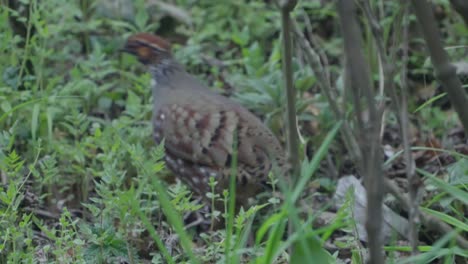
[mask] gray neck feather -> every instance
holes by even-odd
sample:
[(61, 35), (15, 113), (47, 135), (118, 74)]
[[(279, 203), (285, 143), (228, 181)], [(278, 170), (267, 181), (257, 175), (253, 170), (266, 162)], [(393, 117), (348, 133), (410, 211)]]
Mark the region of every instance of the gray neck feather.
[[(170, 82), (171, 75), (172, 75), (178, 72), (185, 72), (184, 68), (177, 62), (174, 59), (170, 58), (162, 58), (164, 59), (160, 59), (157, 63), (150, 65), (150, 72), (152, 76), (154, 81), (157, 82), (153, 85), (158, 86), (166, 86), (171, 83)], [(161, 85), (163, 84), (167, 84), (165, 85)]]

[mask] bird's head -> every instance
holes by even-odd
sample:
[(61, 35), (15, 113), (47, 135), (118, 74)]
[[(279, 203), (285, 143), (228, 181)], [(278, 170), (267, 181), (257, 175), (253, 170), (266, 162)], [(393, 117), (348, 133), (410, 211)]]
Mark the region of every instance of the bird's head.
[(162, 62), (163, 60), (171, 57), (171, 47), (170, 43), (166, 40), (158, 36), (147, 33), (137, 33), (129, 37), (122, 51), (135, 55), (140, 62), (146, 65), (156, 65)]

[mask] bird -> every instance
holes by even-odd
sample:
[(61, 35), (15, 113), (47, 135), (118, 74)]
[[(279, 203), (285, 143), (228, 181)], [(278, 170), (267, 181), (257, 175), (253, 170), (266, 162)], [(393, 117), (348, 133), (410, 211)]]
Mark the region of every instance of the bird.
[(214, 192), (219, 193), (229, 188), (229, 181), (231, 174), (231, 164), (236, 149), (237, 151), (236, 198), (236, 206), (248, 206), (248, 200), (264, 190), (268, 180), (268, 175), (275, 167), (282, 175), (288, 166), (287, 160), (281, 144), (269, 128), (256, 116), (240, 104), (214, 91), (186, 70), (172, 55), (170, 42), (157, 35), (146, 33), (135, 33), (127, 38), (123, 51), (136, 57), (151, 75), (151, 84), (153, 100), (153, 115), (152, 120), (154, 141), (159, 144), (164, 140), (165, 155), (164, 159), (167, 167), (184, 183), (194, 192), (206, 198), (206, 194), (212, 191), (209, 181), (212, 176), (217, 183)]

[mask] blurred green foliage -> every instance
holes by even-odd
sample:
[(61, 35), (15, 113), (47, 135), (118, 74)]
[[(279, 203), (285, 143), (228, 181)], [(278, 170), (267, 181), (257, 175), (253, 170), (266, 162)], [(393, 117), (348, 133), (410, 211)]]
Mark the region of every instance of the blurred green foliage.
[[(158, 33), (173, 41), (174, 56), (194, 74), (218, 91), (227, 94), (263, 118), (281, 139), (283, 134), (283, 79), (281, 69), (280, 15), (273, 1), (209, 1), (179, 0), (166, 4), (162, 1), (128, 0), (20, 0), (2, 2), (0, 9), (0, 263), (141, 263), (143, 259), (156, 263), (182, 263), (190, 258), (189, 252), (183, 250), (177, 239), (186, 231), (174, 230), (165, 209), (172, 208), (175, 217), (199, 210), (202, 206), (184, 185), (176, 184), (164, 168), (162, 146), (156, 146), (152, 141), (150, 77), (135, 59), (119, 52), (128, 35), (140, 31)], [(232, 248), (225, 249), (226, 234), (223, 230), (198, 234), (195, 228), (186, 232), (197, 237), (195, 253), (203, 263), (226, 262), (226, 250), (233, 250), (245, 260), (256, 259), (260, 264), (265, 252), (275, 256), (278, 264), (290, 258), (285, 250), (275, 252), (282, 238), (285, 216), (275, 212), (263, 216), (259, 213), (261, 206), (240, 211), (235, 220)], [(308, 122), (318, 122), (318, 130), (304, 134), (305, 141), (317, 146), (336, 123), (323, 97), (317, 93), (315, 76), (299, 50), (293, 59), (294, 79), (298, 95), (297, 109), (300, 125), (307, 126)], [(341, 78), (341, 39), (334, 23), (336, 16), (333, 3), (326, 1), (301, 1), (294, 15), (301, 26), (320, 35), (319, 44), (329, 59), (329, 69), (334, 81)], [(329, 258), (314, 235), (321, 235), (325, 239), (340, 226), (349, 208), (340, 209), (338, 223), (318, 232), (307, 230), (307, 242), (322, 259)], [(256, 213), (269, 235), (267, 246), (260, 241), (252, 247), (244, 248)], [(452, 25), (443, 27), (448, 43), (460, 43), (461, 36), (467, 36), (467, 28), (450, 16), (442, 22)], [(428, 107), (422, 115), (429, 130), (440, 133), (446, 128), (444, 118), (438, 111)], [(385, 2), (391, 15), (380, 23), (389, 35), (400, 4)], [(170, 203), (165, 203), (155, 189), (154, 177), (166, 180)], [(415, 65), (422, 65), (426, 58), (421, 54), (412, 54), (409, 61)], [(427, 74), (429, 69), (414, 66), (410, 74)], [(208, 212), (212, 216), (235, 217), (217, 212)], [(300, 251), (293, 257), (301, 259), (306, 252)], [(448, 1), (436, 1), (444, 7), (448, 9)], [(272, 196), (268, 205), (279, 203)], [(354, 239), (345, 246), (356, 247)], [(332, 146), (334, 151), (341, 151), (339, 146)], [(451, 55), (457, 55), (460, 50), (454, 49)], [(328, 183), (328, 192), (334, 191)]]

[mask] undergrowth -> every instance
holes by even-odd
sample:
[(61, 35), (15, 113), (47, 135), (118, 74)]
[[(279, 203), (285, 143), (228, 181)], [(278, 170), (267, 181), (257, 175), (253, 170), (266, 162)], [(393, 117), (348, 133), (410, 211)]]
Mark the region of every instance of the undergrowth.
[[(150, 77), (134, 59), (119, 52), (127, 36), (134, 32), (156, 32), (174, 40), (174, 56), (192, 72), (220, 92), (227, 94), (261, 117), (283, 142), (283, 99), (279, 13), (276, 7), (263, 1), (173, 1), (181, 10), (191, 10), (175, 18), (162, 8), (147, 4), (151, 1), (21, 0), (12, 7), (2, 1), (0, 12), (0, 263), (301, 263), (313, 259), (317, 263), (339, 263), (348, 257), (355, 263), (364, 263), (365, 247), (354, 233), (355, 224), (352, 220), (353, 195), (349, 193), (343, 206), (334, 210), (332, 197), (337, 179), (324, 173), (323, 169), (331, 159), (341, 172), (346, 172), (346, 155), (337, 136), (341, 123), (334, 120), (324, 97), (317, 93), (314, 74), (299, 53), (294, 58), (294, 79), (298, 94), (297, 112), (303, 140), (302, 166), (298, 183), (290, 190), (274, 175), (270, 176), (274, 189), (265, 195), (267, 202), (241, 210), (237, 215), (232, 214), (229, 192), (206, 194), (212, 201), (221, 200), (227, 206), (224, 212), (211, 211), (166, 169), (163, 162), (164, 148), (154, 144), (151, 134), (152, 101), (149, 86)], [(466, 233), (467, 175), (467, 156), (454, 154), (456, 161), (448, 167), (447, 181), (442, 181), (421, 167), (419, 173), (430, 179), (428, 191), (434, 194), (421, 204), (424, 211)], [(412, 259), (416, 264), (439, 258), (448, 263), (457, 256), (466, 257), (466, 253), (454, 245), (455, 232), (422, 247), (420, 257)], [(312, 17), (311, 25), (316, 32), (324, 29), (337, 16), (332, 4), (302, 1), (295, 14), (299, 22), (306, 24), (303, 15)], [(339, 90), (342, 71), (340, 67), (341, 39), (335, 28), (323, 33), (321, 44), (331, 63), (330, 70)], [(442, 138), (448, 126), (455, 127), (456, 120), (427, 104), (418, 114), (424, 123), (422, 129)], [(457, 32), (446, 32), (450, 44), (460, 43), (461, 22), (449, 18), (442, 20), (446, 29), (452, 28)], [(385, 248), (391, 261), (397, 263), (409, 246), (392, 244)], [(208, 227), (221, 217), (226, 223), (226, 228), (214, 231)], [(325, 211), (332, 211), (334, 217), (324, 224), (315, 225)], [(429, 71), (422, 67), (413, 67), (410, 74), (424, 77)], [(411, 63), (423, 62), (425, 57), (416, 53), (411, 56)], [(390, 17), (381, 23), (388, 32), (393, 22)], [(395, 13), (399, 4), (388, 4), (387, 8)], [(288, 234), (288, 223), (294, 226), (294, 233)], [(334, 247), (329, 247), (333, 237), (342, 237), (333, 241)], [(447, 7), (446, 1), (436, 1), (441, 5)], [(309, 202), (326, 199), (314, 205)]]

